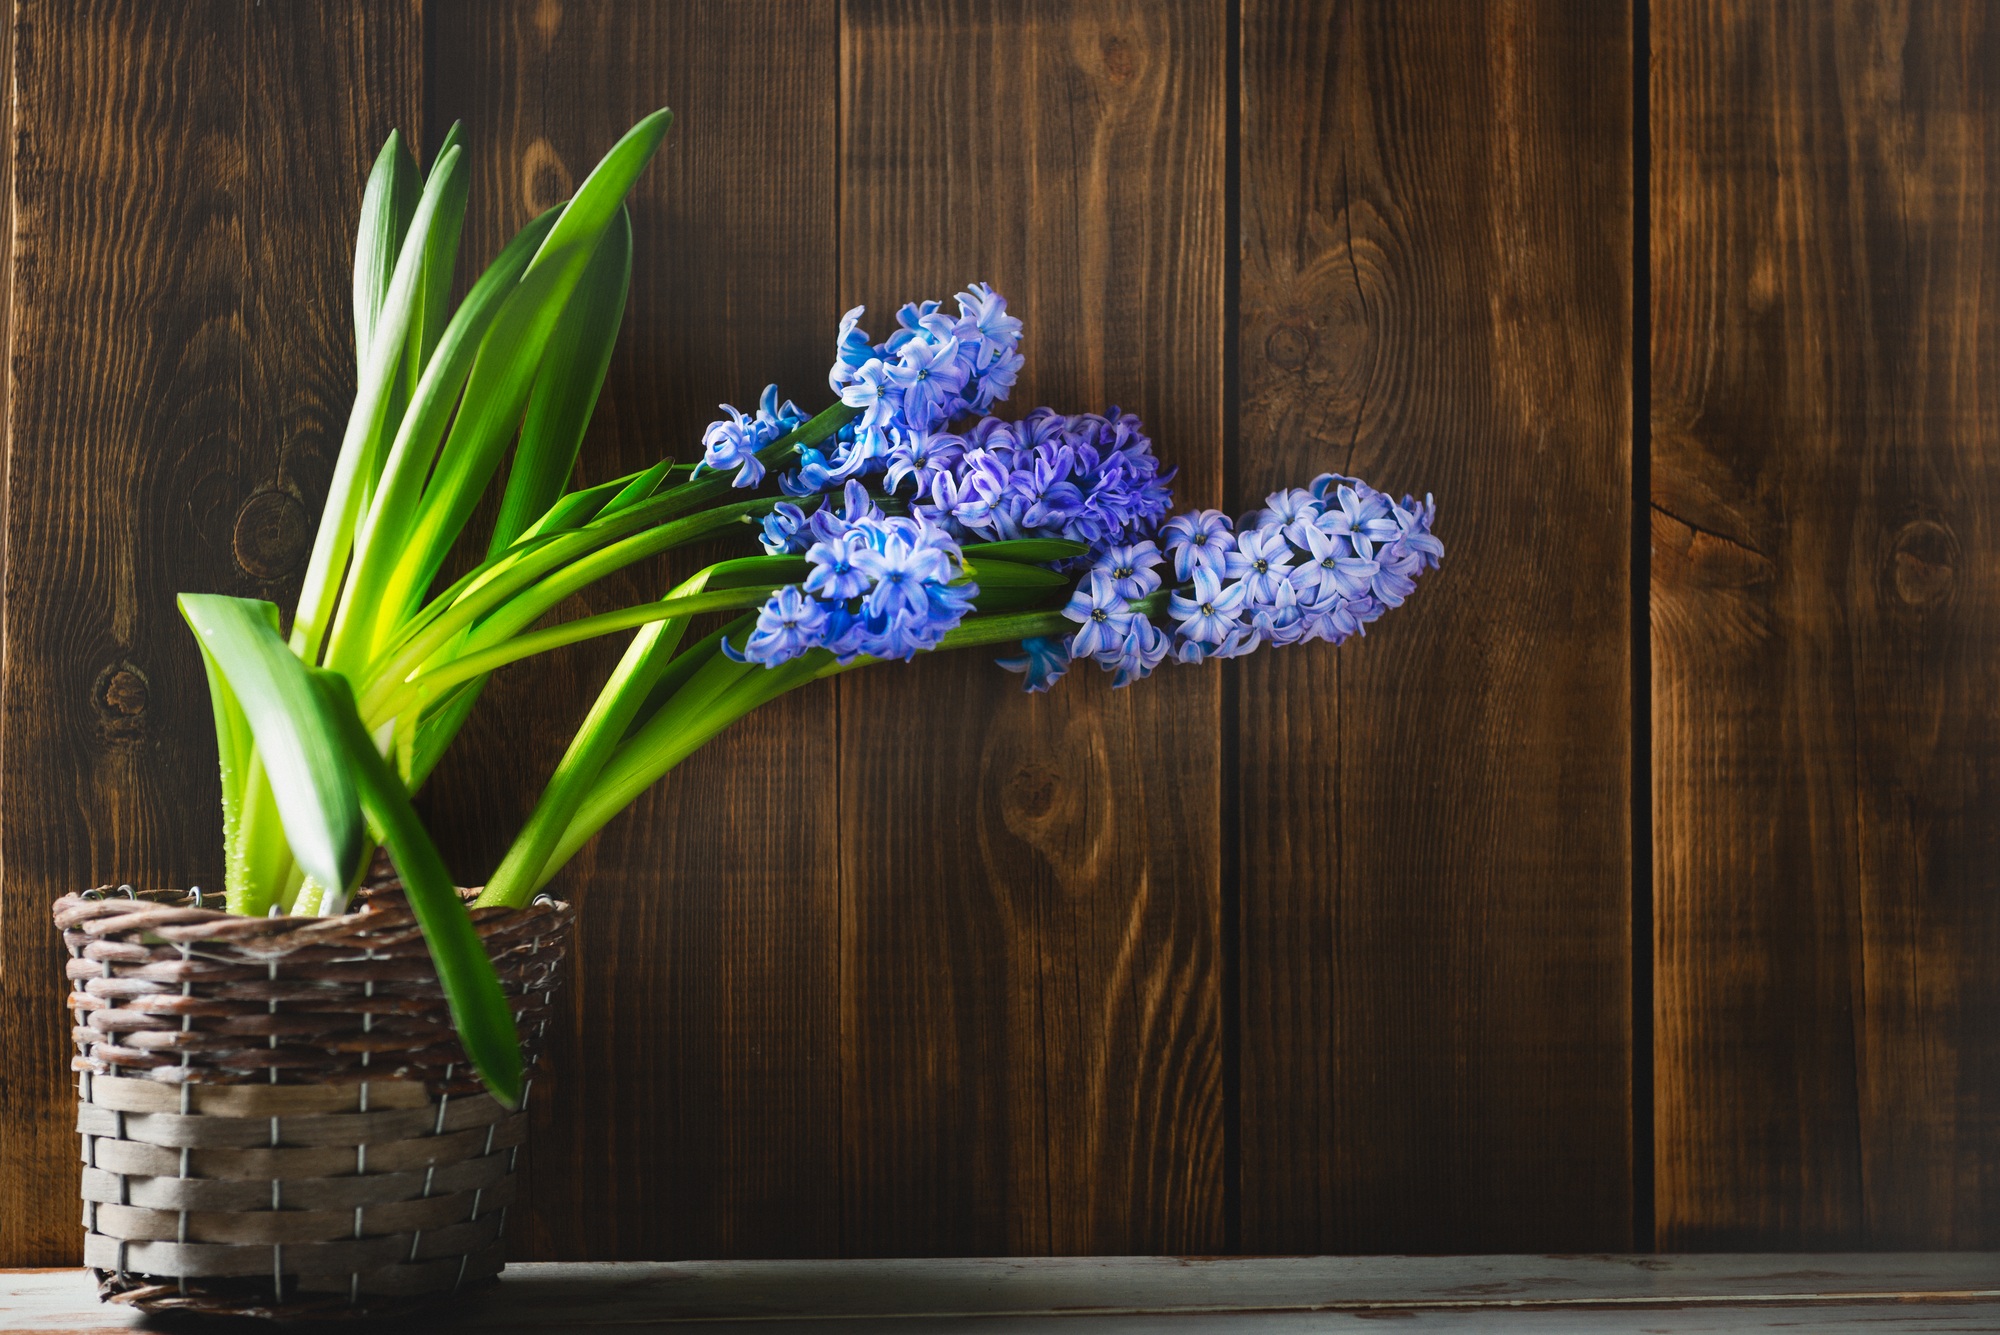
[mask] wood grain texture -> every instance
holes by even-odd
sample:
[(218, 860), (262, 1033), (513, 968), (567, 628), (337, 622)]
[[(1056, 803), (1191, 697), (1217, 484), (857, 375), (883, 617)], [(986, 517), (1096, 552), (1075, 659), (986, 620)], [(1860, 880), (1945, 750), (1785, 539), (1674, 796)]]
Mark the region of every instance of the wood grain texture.
[(2000, 905), (1991, 879), (2000, 839), (2000, 465), (1995, 459), (1996, 261), (2000, 261), (2000, 16), (1984, 5), (1663, 3), (1654, 5), (1653, 591), (1660, 1239), (1667, 1247), (1992, 1246), (2000, 1237)]
[(54, 897), (91, 883), (219, 883), (218, 787), (202, 667), (172, 603), (183, 588), (292, 599), (297, 561), (286, 508), (316, 513), (353, 382), (345, 281), (365, 166), (387, 128), (411, 115), (421, 32), (410, 4), (373, 3), (343, 7), (29, 3), (19, 5), (14, 27), (15, 213), (9, 365), (6, 650), (0, 697), (5, 743), (0, 786), (0, 960), (0, 1253), (18, 1261), (72, 1260), (78, 1244), (58, 942), (46, 916)]
[[(591, 1259), (832, 1254), (839, 1247), (835, 810), (824, 793), (834, 767), (831, 687), (820, 687), (761, 711), (706, 748), (616, 822), (552, 887), (580, 905), (579, 932), (560, 1041), (537, 1088), (529, 1184), (515, 1256)], [(631, 198), (636, 258), (624, 329), (581, 458), (579, 478), (594, 483), (671, 456), (693, 459), (719, 399), (750, 405), (769, 379), (817, 409), (834, 327), (837, 14), (832, 1), (645, 5), (535, 2), (433, 5), (429, 134), (462, 117), (474, 171), (466, 251), (483, 261), (536, 212), (563, 199), (635, 119), (665, 104), (678, 120)], [(519, 826), (623, 643), (620, 639), (529, 663), (498, 678), (432, 788), (430, 812), (462, 879), (483, 878)], [(661, 597), (673, 569), (663, 563), (606, 582), (565, 616)], [(727, 554), (757, 551), (746, 535)]]
[(1246, 1252), (1618, 1249), (1630, 1240), (1629, 794), (1627, 567), (1630, 369), (1630, 27), (1621, 7), (1564, 0), (1408, 4), (1247, 0), (1243, 8), (1240, 504), (1328, 471), (1360, 475), (1388, 491), (1436, 492), (1447, 561), (1364, 642), (1261, 653), (1243, 662), (1236, 695), (1240, 780), (1242, 1243)]
[[(1369, 1257), (920, 1259), (508, 1265), (497, 1288), (470, 1299), (452, 1327), (473, 1333), (572, 1329), (720, 1335), (744, 1329), (830, 1335), (865, 1327), (928, 1335), (999, 1331), (1007, 1335), (1101, 1335), (1185, 1328), (1267, 1335), (1318, 1335), (1387, 1320), (1395, 1330), (1657, 1335), (1697, 1331), (1736, 1335), (1767, 1331), (1989, 1331), (2000, 1327), (1994, 1254), (1659, 1256), (1654, 1255)], [(138, 1314), (99, 1307), (87, 1272), (0, 1272), (0, 1333), (95, 1335), (140, 1328)]]
[[(1093, 667), (1034, 698), (983, 653), (880, 668), (841, 679), (839, 780), (842, 892), (843, 1248), (850, 1254), (1215, 1251), (1224, 1241), (1219, 920), (1219, 690), (1217, 673), (1181, 669), (1115, 696)], [(1219, 497), (1226, 33), (1220, 3), (848, 3), (843, 40), (840, 304), (869, 304), (869, 328), (882, 337), (902, 300), (948, 296), (975, 279), (995, 283), (1025, 322), (1026, 368), (1007, 412), (1049, 403), (1070, 412), (1120, 406), (1143, 415), (1186, 500)]]

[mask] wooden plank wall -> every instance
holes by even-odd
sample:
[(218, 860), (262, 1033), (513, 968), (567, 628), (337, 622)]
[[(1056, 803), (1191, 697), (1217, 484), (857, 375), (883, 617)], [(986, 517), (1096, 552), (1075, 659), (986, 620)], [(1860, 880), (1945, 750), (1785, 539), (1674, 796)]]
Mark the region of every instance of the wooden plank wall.
[(1244, 500), (1330, 469), (1437, 496), (1451, 564), (1441, 578), (1368, 639), (1336, 653), (1253, 655), (1235, 681), (1240, 824), (1243, 1245), (1250, 1251), (1452, 1251), (1622, 1248), (1630, 1245), (1629, 734), (1604, 722), (1628, 714), (1630, 79), (1628, 17), (1616, 6), (1566, 0), (1359, 5), (1248, 0), (1243, 29), (1241, 411), (1235, 464)]
[[(718, 399), (751, 400), (768, 378), (817, 407), (838, 313), (994, 281), (1028, 323), (1028, 369), (1012, 405), (1140, 411), (1192, 504), (1254, 505), (1268, 488), (1333, 468), (1439, 497), (1447, 568), (1366, 641), (1173, 671), (1119, 694), (1092, 671), (1032, 699), (986, 662), (938, 659), (822, 684), (736, 728), (652, 793), (576, 864), (584, 939), (537, 1117), (516, 1255), (559, 1259), (1004, 1253), (1603, 1250), (1668, 1247), (2000, 1246), (2000, 992), (1994, 866), (1995, 503), (1983, 280), (2000, 242), (1987, 202), (1997, 27), (1980, 5), (1653, 0), (1651, 14), (1587, 0), (372, 0), (336, 7), (201, 0), (19, 0), (9, 26), (6, 507), (0, 674), (0, 1264), (69, 1263), (77, 1240), (53, 897), (80, 883), (218, 878), (208, 708), (171, 594), (196, 587), (291, 598), (352, 383), (345, 273), (365, 164), (392, 125), (426, 146), (463, 119), (475, 170), (466, 251), (482, 259), (656, 104), (682, 118), (633, 199), (638, 248), (627, 324), (584, 456), (592, 481), (692, 447)], [(459, 873), (483, 876), (561, 743), (546, 701), (580, 698), (608, 662), (600, 649), (506, 675), (426, 803)], [(599, 608), (658, 589), (668, 569), (643, 569), (582, 601)], [(1650, 370), (1655, 426), (1635, 455), (1632, 405)], [(1631, 543), (1635, 491), (1651, 487), (1653, 543)], [(1634, 50), (1652, 50), (1651, 101), (1634, 104)]]
[(1658, 1214), (1662, 1246), (2000, 1247), (2000, 894), (2000, 692), (2000, 407), (1993, 398), (2000, 269), (2000, 14), (1986, 4), (1723, 4), (1660, 0), (1654, 22), (1653, 622), (1658, 996)]

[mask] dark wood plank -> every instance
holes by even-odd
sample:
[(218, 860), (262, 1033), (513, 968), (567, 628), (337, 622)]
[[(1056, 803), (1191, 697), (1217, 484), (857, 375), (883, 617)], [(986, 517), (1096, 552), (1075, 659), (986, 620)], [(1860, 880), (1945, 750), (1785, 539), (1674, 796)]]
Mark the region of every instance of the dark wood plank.
[(1988, 280), (2000, 258), (2000, 18), (1989, 7), (1665, 2), (1654, 5), (1654, 629), (1660, 1239), (1682, 1247), (1991, 1246), (2000, 1238), (2000, 907), (1990, 871), (2000, 857), (2000, 584), (2000, 468), (1992, 449), (2000, 411), (1983, 387), (1993, 368), (1997, 302)]
[(66, 1024), (60, 1008), (60, 947), (46, 906), (63, 891), (107, 881), (159, 884), (218, 883), (221, 857), (213, 736), (200, 663), (172, 603), (183, 588), (293, 598), (285, 505), (314, 511), (352, 379), (345, 277), (365, 167), (382, 135), (413, 115), (419, 31), (414, 10), (402, 2), (343, 7), (28, 3), (19, 6), (14, 54), (16, 161), (7, 553), (4, 780), (0, 787), (6, 882), (0, 897), (0, 1109), (0, 1254), (16, 1262), (69, 1260), (77, 1243)]
[[(560, 1039), (537, 1091), (530, 1188), (513, 1248), (520, 1257), (584, 1259), (830, 1254), (838, 1248), (835, 811), (824, 795), (834, 769), (830, 687), (770, 707), (707, 747), (606, 831), (557, 884), (582, 910)], [(433, 6), (429, 130), (463, 117), (474, 168), (466, 253), (484, 259), (535, 212), (563, 198), (633, 120), (664, 103), (679, 120), (632, 197), (636, 262), (624, 329), (579, 467), (590, 482), (644, 467), (665, 454), (692, 459), (719, 398), (750, 405), (768, 379), (815, 408), (822, 402), (835, 316), (834, 160), (838, 37), (833, 0), (655, 5), (522, 3)], [(432, 787), (430, 813), (462, 878), (484, 877), (525, 814), (621, 645), (609, 642), (503, 673)], [(660, 597), (668, 570), (657, 566), (606, 583), (574, 612)]]
[(1494, 4), (1246, 0), (1243, 8), (1240, 503), (1328, 470), (1361, 475), (1386, 490), (1436, 493), (1446, 565), (1364, 642), (1261, 653), (1242, 663), (1237, 699), (1240, 769), (1242, 1244), (1246, 1251), (1617, 1249), (1630, 1240), (1628, 571), (1630, 267), (1630, 25), (1623, 7), (1571, 0), (1495, 0)]
[[(1116, 695), (1093, 667), (1035, 698), (981, 654), (871, 670), (842, 679), (837, 797), (842, 834), (843, 1246), (851, 1254), (1211, 1251), (1222, 1246), (1218, 673), (1177, 669)], [(1219, 499), (1226, 32), (1222, 3), (849, 3), (844, 34), (841, 305), (867, 302), (879, 338), (900, 302), (991, 280), (1025, 321), (1027, 366), (1008, 413), (1049, 402), (1071, 412), (1118, 404), (1145, 417), (1188, 502)]]

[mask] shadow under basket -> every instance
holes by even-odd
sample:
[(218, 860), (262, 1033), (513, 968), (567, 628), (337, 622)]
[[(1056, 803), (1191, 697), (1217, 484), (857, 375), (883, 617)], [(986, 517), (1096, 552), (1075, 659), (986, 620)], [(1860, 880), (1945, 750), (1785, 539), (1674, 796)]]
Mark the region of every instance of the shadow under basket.
[[(153, 1312), (183, 1311), (281, 1318), (391, 1316), (419, 1309), (496, 1278), (526, 1118), (487, 1095), (459, 1046), (426, 944), (399, 886), (365, 888), (346, 916), (250, 918), (201, 907), (187, 892), (107, 889), (65, 896), (53, 908), (67, 948), (83, 1164), (84, 1263), (96, 1273), (101, 1298)], [(512, 1003), (532, 1076), (573, 916), (569, 905), (544, 898), (525, 910), (481, 908), (471, 914)]]

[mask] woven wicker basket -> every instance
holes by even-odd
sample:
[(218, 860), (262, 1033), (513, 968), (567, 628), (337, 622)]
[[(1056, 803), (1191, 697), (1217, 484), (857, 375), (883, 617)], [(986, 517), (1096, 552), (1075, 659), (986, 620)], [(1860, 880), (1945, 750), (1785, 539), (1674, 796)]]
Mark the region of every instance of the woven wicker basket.
[[(526, 1114), (508, 1112), (482, 1089), (459, 1046), (425, 943), (399, 888), (378, 885), (357, 896), (357, 910), (339, 918), (246, 918), (202, 907), (184, 892), (107, 889), (63, 897), (54, 907), (68, 950), (82, 1146), (85, 1255), (105, 1299), (152, 1311), (180, 1310), (287, 1318), (401, 1315), (496, 1276)], [(543, 898), (528, 910), (480, 909), (473, 916), (515, 1009), (532, 1073), (572, 917), (570, 906)]]

